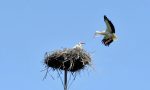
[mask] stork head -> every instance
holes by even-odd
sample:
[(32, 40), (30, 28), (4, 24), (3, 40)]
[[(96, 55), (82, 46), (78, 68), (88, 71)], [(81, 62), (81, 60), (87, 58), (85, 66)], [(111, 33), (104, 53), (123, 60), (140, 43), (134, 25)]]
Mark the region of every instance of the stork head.
[(82, 42), (79, 42), (79, 44), (84, 45), (86, 43)]
[(112, 37), (114, 41), (115, 39), (116, 41), (117, 37), (113, 32)]
[(82, 42), (79, 42), (78, 45), (82, 48), (84, 47), (82, 46), (86, 43)]
[(83, 42), (79, 42), (78, 44), (73, 47), (74, 48), (76, 48), (83, 49), (83, 45), (86, 43)]

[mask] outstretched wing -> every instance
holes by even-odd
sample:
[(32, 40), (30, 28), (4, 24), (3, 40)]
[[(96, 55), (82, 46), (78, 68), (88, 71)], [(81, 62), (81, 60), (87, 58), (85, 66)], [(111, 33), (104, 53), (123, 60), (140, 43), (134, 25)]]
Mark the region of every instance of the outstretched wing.
[(113, 41), (113, 39), (106, 36), (104, 36), (103, 40), (102, 38), (102, 42), (105, 46), (109, 46)]
[(106, 24), (107, 28), (106, 32), (107, 31), (111, 33), (115, 33), (115, 29), (113, 24), (112, 23), (106, 16), (105, 14), (104, 16), (104, 20)]

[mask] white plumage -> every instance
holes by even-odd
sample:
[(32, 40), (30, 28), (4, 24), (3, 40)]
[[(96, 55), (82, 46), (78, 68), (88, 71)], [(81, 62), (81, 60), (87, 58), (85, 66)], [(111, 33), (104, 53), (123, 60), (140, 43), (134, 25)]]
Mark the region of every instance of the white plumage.
[(117, 38), (115, 34), (115, 30), (114, 26), (110, 20), (104, 15), (104, 20), (105, 22), (107, 27), (105, 31), (96, 31), (94, 36), (96, 37), (100, 35), (103, 35), (104, 37), (102, 41), (102, 42), (105, 46), (109, 46), (110, 44), (111, 43)]
[(83, 49), (83, 45), (86, 43), (80, 42), (73, 47), (74, 48), (79, 49)]

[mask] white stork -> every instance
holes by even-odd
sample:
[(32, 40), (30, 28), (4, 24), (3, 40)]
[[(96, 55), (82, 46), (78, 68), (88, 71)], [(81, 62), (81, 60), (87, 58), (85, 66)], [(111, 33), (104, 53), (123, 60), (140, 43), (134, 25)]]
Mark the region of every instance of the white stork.
[(111, 42), (112, 43), (115, 39), (117, 39), (116, 35), (115, 34), (115, 28), (111, 21), (105, 16), (107, 15), (104, 15), (104, 20), (106, 24), (107, 28), (105, 31), (96, 31), (94, 36), (100, 35), (104, 35), (104, 39), (103, 37), (102, 42), (105, 46), (109, 46)]
[(73, 47), (75, 49), (83, 49), (83, 45), (86, 43), (80, 42)]

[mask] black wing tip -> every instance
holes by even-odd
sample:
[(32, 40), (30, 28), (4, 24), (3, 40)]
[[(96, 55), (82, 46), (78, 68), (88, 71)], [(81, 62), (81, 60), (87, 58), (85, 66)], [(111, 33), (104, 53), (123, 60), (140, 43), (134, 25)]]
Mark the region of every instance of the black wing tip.
[(108, 19), (106, 15), (104, 15), (104, 20)]

